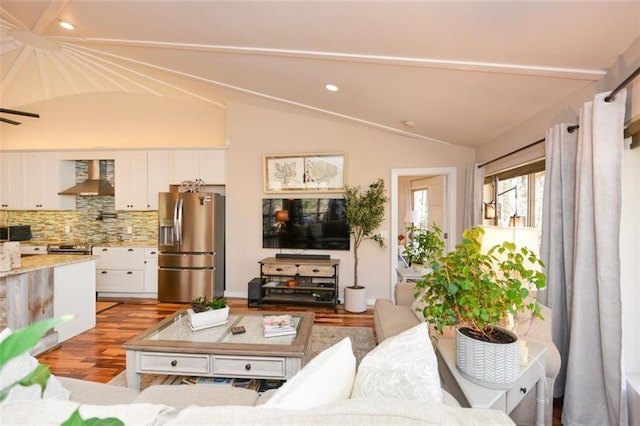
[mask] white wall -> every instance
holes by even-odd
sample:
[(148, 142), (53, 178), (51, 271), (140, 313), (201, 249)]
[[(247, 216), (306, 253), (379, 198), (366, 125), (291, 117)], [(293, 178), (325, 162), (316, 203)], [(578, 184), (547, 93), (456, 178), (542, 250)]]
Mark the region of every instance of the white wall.
[[(263, 192), (263, 155), (270, 154), (315, 152), (344, 152), (346, 156), (346, 183), (352, 186), (366, 186), (381, 176), (389, 190), (391, 169), (403, 167), (456, 167), (460, 177), (457, 182), (464, 182), (465, 165), (473, 161), (474, 151), (468, 148), (452, 147), (407, 138), (344, 121), (290, 111), (286, 112), (267, 108), (238, 104), (228, 105), (227, 135), (229, 144), (226, 154), (227, 165), (227, 199), (228, 219), (227, 242), (227, 288), (231, 295), (245, 294), (247, 282), (259, 273), (258, 262), (261, 258), (275, 255), (275, 249), (261, 249), (261, 199), (266, 196)], [(390, 284), (387, 277), (391, 277), (390, 262), (390, 245), (383, 250), (371, 241), (365, 241), (360, 248), (359, 284), (366, 285), (370, 304), (376, 298), (390, 298)], [(340, 258), (340, 288), (353, 283), (353, 252), (330, 252), (332, 258)], [(391, 236), (390, 209), (388, 204), (385, 220), (380, 230)], [(458, 206), (463, 204), (464, 188), (458, 184)], [(463, 222), (458, 214), (458, 228)]]

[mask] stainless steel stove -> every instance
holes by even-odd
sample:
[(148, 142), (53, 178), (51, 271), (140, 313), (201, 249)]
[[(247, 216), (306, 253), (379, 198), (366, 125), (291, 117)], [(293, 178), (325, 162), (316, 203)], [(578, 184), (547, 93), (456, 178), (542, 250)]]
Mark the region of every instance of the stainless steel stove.
[(57, 244), (47, 244), (47, 254), (59, 254), (82, 255), (90, 255), (92, 252), (92, 244), (88, 243), (61, 243)]

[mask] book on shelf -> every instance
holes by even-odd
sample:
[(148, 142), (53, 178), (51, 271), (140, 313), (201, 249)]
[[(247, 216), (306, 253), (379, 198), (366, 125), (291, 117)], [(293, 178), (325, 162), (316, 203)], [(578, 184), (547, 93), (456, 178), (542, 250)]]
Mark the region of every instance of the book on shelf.
[(282, 315), (265, 315), (263, 318), (264, 337), (272, 337), (290, 335), (296, 335), (296, 328), (292, 316), (288, 314)]

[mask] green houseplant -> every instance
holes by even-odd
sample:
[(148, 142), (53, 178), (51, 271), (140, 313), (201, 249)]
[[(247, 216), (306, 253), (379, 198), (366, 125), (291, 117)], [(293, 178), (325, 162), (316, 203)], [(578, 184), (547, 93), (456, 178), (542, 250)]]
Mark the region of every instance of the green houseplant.
[[(9, 361), (24, 354), (34, 347), (39, 340), (43, 337), (48, 330), (59, 324), (67, 321), (73, 318), (73, 315), (66, 315), (59, 318), (41, 320), (15, 331), (0, 342), (0, 370), (5, 367)], [(48, 381), (51, 375), (49, 367), (45, 365), (38, 364), (36, 368), (21, 379), (11, 384), (0, 390), (0, 401), (5, 400), (14, 386), (25, 386), (38, 385), (41, 389), (41, 395), (44, 394)], [(61, 426), (87, 425), (100, 426), (124, 426), (123, 422), (116, 418), (90, 418), (85, 420), (81, 416), (77, 408), (66, 421)]]
[[(500, 346), (513, 344), (514, 348), (510, 348), (509, 362), (505, 362), (506, 368), (515, 368), (515, 373), (506, 374), (506, 381), (516, 378), (519, 360), (519, 352), (517, 336), (499, 326), (509, 314), (516, 316), (517, 312), (531, 311), (532, 316), (541, 317), (540, 306), (530, 292), (546, 287), (546, 277), (540, 270), (543, 264), (534, 252), (526, 247), (517, 247), (513, 242), (507, 241), (492, 247), (486, 252), (482, 252), (482, 237), (486, 231), (481, 227), (466, 229), (463, 234), (463, 241), (452, 251), (442, 256), (432, 264), (433, 272), (423, 277), (417, 284), (419, 296), (424, 304), (423, 313), (426, 320), (437, 332), (442, 333), (446, 326), (456, 326), (456, 343), (461, 346), (460, 334), (478, 342), (499, 343), (490, 350), (501, 350)], [(475, 367), (464, 367), (458, 357), (458, 366), (462, 372), (481, 382), (490, 382), (494, 378), (484, 376), (484, 372), (478, 377), (473, 376)], [(472, 362), (481, 362), (478, 358)], [(460, 348), (457, 352), (460, 357)]]
[(441, 237), (443, 232), (434, 223), (431, 230), (419, 228), (413, 224), (405, 229), (413, 236), (411, 240), (406, 243), (404, 247), (404, 254), (417, 272), (423, 269), (426, 263), (431, 263), (436, 259), (440, 257), (444, 250), (445, 244)]
[[(366, 292), (363, 286), (359, 286), (358, 279), (359, 256), (358, 251), (361, 243), (366, 239), (370, 239), (376, 242), (380, 247), (384, 247), (384, 239), (378, 234), (373, 233), (379, 227), (384, 219), (385, 205), (388, 200), (383, 179), (379, 179), (374, 182), (364, 191), (359, 187), (345, 187), (344, 197), (345, 201), (345, 216), (350, 232), (353, 236), (354, 270), (353, 286), (345, 288), (345, 309), (352, 312), (363, 312), (366, 308)], [(350, 303), (349, 300), (360, 300), (360, 303)], [(364, 310), (362, 303), (364, 299)], [(353, 292), (357, 292), (358, 296)]]
[(193, 330), (199, 330), (224, 324), (226, 324), (229, 312), (229, 309), (226, 298), (222, 297), (218, 298), (208, 298), (200, 296), (192, 299), (191, 303), (191, 307), (188, 311), (190, 325)]

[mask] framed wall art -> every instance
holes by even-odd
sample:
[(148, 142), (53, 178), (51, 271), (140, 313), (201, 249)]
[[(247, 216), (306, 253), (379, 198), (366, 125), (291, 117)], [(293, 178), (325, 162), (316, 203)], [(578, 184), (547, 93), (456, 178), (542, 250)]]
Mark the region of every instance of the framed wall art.
[(264, 180), (266, 193), (301, 192), (340, 192), (344, 190), (344, 153), (328, 153), (326, 154), (302, 154), (268, 155), (264, 157)]

